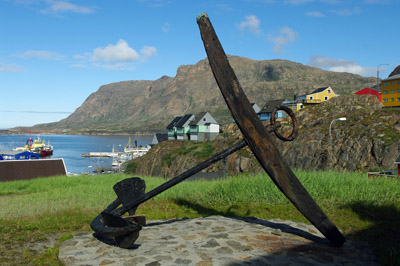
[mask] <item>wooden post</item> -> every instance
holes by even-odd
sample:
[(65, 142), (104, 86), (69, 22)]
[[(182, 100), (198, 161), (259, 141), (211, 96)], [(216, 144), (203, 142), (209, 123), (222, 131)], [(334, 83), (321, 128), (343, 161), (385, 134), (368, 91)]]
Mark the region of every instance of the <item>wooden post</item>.
[(203, 13), (197, 17), (197, 22), (199, 26), (202, 38), (212, 71), (223, 96), (239, 128), (244, 136), (245, 140), (261, 165), (278, 187), (304, 216), (328, 239), (336, 246), (341, 246), (345, 241), (344, 237), (311, 197), (288, 166), (273, 143), (268, 133), (265, 129), (255, 113), (242, 89), (236, 76), (220, 43), (207, 14)]

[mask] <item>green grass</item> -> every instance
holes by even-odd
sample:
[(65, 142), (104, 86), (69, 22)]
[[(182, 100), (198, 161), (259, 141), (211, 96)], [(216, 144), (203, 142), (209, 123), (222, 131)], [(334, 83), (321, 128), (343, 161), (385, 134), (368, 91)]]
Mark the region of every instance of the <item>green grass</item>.
[[(186, 141), (181, 143), (183, 144), (180, 148), (163, 155), (162, 160), (162, 161), (165, 166), (170, 166), (173, 161), (179, 156), (186, 155), (190, 153), (196, 160), (203, 160), (209, 158), (213, 153), (215, 141), (196, 142), (190, 141)], [(130, 161), (128, 165), (131, 163)]]
[[(90, 231), (89, 222), (116, 197), (112, 189), (115, 183), (130, 176), (121, 174), (114, 175), (40, 178), (32, 180), (0, 183), (0, 265), (60, 265), (57, 258), (59, 243), (71, 237), (73, 232)], [(370, 243), (382, 264), (387, 265), (400, 265), (400, 245), (397, 238), (400, 234), (400, 181), (396, 179), (367, 179), (366, 174), (341, 172), (295, 171), (298, 178), (317, 203), (344, 234), (348, 238), (360, 239)], [(278, 218), (309, 223), (286, 198), (264, 173), (254, 175), (243, 175), (215, 181), (186, 181), (168, 190), (140, 206), (137, 213), (145, 214), (148, 220), (215, 215), (236, 216), (255, 216), (263, 219)], [(166, 181), (162, 178), (144, 177), (148, 191)], [(55, 236), (55, 243), (53, 248), (37, 250), (32, 247)]]

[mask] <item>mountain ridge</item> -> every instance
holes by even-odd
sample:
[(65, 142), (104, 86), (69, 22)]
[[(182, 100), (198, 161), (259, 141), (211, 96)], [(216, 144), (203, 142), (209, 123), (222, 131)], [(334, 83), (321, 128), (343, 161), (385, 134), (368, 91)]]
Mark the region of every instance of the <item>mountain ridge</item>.
[[(197, 113), (201, 111), (210, 111), (219, 123), (224, 124), (231, 122), (231, 116), (220, 93), (206, 58), (192, 65), (182, 65), (178, 67), (175, 77), (163, 76), (156, 80), (142, 80), (122, 81), (104, 85), (90, 95), (78, 109), (68, 117), (58, 122), (35, 125), (34, 130), (63, 130), (80, 134), (99, 132), (146, 132), (150, 133), (164, 131), (166, 126), (174, 117), (188, 113)], [(320, 87), (330, 86), (338, 94), (350, 94), (361, 89), (376, 84), (376, 77), (363, 77), (355, 74), (326, 71), (321, 69), (282, 59), (266, 60), (257, 60), (236, 56), (227, 56), (250, 102), (256, 102), (261, 108), (269, 100), (279, 98), (292, 99), (294, 95), (304, 94)]]

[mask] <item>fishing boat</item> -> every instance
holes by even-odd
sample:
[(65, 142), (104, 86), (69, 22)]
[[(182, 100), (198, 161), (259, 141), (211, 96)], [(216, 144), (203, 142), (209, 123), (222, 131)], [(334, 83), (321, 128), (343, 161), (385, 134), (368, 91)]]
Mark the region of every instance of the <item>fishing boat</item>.
[(26, 142), (26, 145), (23, 147), (19, 147), (12, 149), (15, 151), (27, 151), (39, 154), (40, 157), (44, 157), (49, 156), (53, 154), (53, 146), (49, 144), (51, 143), (49, 142), (47, 143), (38, 136), (36, 139), (32, 140), (31, 136)]

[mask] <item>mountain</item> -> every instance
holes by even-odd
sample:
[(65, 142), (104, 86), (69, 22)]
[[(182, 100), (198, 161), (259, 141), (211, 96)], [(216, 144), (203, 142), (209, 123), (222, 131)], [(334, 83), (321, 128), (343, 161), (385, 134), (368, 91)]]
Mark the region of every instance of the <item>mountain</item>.
[[(104, 132), (141, 132), (146, 133), (158, 131), (164, 131), (168, 123), (176, 116), (204, 111), (210, 111), (219, 123), (224, 124), (231, 122), (231, 117), (213, 76), (207, 58), (194, 65), (184, 65), (179, 67), (175, 77), (164, 76), (154, 81), (126, 81), (103, 85), (95, 92), (91, 94), (79, 108), (67, 118), (55, 123), (35, 125), (35, 129), (46, 130), (65, 129), (69, 132), (94, 134)], [(262, 106), (269, 100), (279, 98), (292, 99), (294, 95), (298, 95), (310, 92), (319, 87), (330, 86), (336, 93), (344, 95), (353, 93), (365, 87), (371, 86), (376, 83), (376, 79), (372, 77), (364, 77), (353, 74), (327, 71), (293, 62), (284, 60), (264, 60), (260, 61), (234, 56), (228, 56), (229, 60), (242, 86), (250, 101)]]

